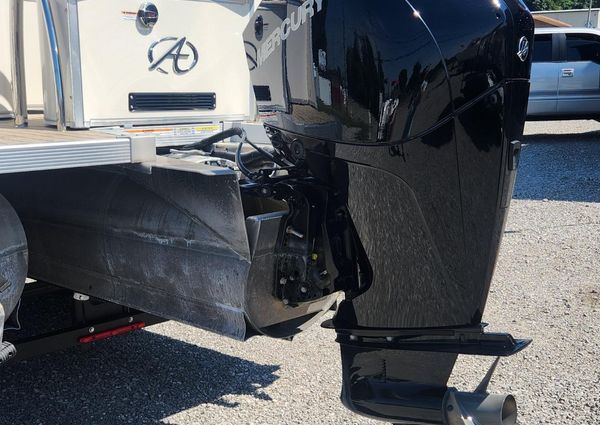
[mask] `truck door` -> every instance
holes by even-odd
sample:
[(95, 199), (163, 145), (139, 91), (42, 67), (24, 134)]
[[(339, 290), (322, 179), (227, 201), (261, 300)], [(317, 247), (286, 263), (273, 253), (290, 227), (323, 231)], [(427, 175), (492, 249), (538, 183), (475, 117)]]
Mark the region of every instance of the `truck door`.
[(559, 76), (559, 88), (558, 113), (562, 115), (585, 114), (598, 114), (600, 110), (600, 38), (593, 34), (574, 33), (566, 35), (565, 61), (561, 64)]
[(528, 116), (556, 115), (557, 111), (558, 84), (560, 67), (558, 49), (561, 34), (536, 34), (534, 40), (531, 86), (528, 108)]

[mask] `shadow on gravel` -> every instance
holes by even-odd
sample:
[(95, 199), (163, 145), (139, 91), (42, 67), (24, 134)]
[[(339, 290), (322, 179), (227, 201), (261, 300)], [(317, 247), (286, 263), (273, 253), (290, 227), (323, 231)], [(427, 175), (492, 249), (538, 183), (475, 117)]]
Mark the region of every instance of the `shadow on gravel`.
[(588, 133), (549, 135), (530, 135), (525, 137), (514, 195), (515, 199), (551, 200), (562, 201), (591, 202), (600, 202), (600, 132), (594, 131)]
[(146, 331), (141, 331), (131, 335), (100, 342), (92, 350), (82, 353), (76, 350), (55, 353), (0, 369), (0, 424), (64, 425), (71, 424), (155, 424), (176, 413), (207, 403), (230, 407), (238, 405), (223, 399), (228, 395), (244, 395), (267, 401), (271, 398), (262, 390), (277, 380), (278, 366), (258, 364)]

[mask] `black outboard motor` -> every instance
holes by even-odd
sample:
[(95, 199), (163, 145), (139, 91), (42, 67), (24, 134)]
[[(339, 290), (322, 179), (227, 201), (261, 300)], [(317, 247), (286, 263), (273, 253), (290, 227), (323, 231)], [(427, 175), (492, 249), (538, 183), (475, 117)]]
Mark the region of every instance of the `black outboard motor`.
[(412, 424), (511, 424), (516, 420), (516, 406), (511, 396), (488, 396), (485, 390), (493, 369), (475, 393), (460, 393), (446, 386), (458, 354), (508, 356), (524, 348), (530, 341), (513, 339), (510, 335), (483, 333), (482, 318), (515, 179), (528, 96), (533, 20), (520, 0), (399, 0), (290, 0), (263, 2), (245, 35), (247, 53), (258, 103), (275, 147), (291, 162), (328, 190), (326, 232), (337, 272), (336, 289), (345, 291), (345, 297), (329, 326), (336, 329), (341, 347), (343, 371), (342, 401), (354, 412), (390, 422)]

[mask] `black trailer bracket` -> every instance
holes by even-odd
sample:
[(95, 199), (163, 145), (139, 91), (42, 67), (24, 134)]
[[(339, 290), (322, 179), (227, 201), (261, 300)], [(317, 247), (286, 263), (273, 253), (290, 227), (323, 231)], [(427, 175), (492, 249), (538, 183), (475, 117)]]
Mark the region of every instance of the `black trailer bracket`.
[[(131, 330), (138, 329), (166, 321), (165, 319), (149, 314), (141, 312), (132, 312), (124, 316), (73, 327), (16, 341), (13, 342), (17, 352), (9, 359), (12, 361), (24, 360), (44, 354), (69, 348), (79, 346), (84, 346), (89, 343), (84, 339), (105, 332), (109, 338), (108, 332), (117, 328), (137, 324), (140, 326), (131, 327)], [(90, 343), (94, 340), (90, 338)], [(115, 333), (116, 336), (121, 333)]]

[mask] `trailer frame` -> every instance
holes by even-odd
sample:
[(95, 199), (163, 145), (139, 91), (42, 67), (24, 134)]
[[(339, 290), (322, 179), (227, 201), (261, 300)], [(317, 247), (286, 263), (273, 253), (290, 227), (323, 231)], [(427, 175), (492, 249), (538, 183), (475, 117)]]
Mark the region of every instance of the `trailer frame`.
[(81, 294), (75, 294), (62, 288), (42, 282), (28, 283), (22, 297), (25, 302), (42, 302), (49, 294), (60, 292), (74, 294), (72, 316), (71, 325), (50, 331), (23, 337), (19, 337), (19, 330), (6, 330), (4, 340), (15, 346), (16, 352), (7, 363), (12, 363), (71, 348), (78, 347), (84, 350), (89, 348), (94, 342), (122, 335), (166, 321), (166, 319), (157, 316), (104, 301), (98, 300), (99, 304), (94, 306), (89, 297)]

